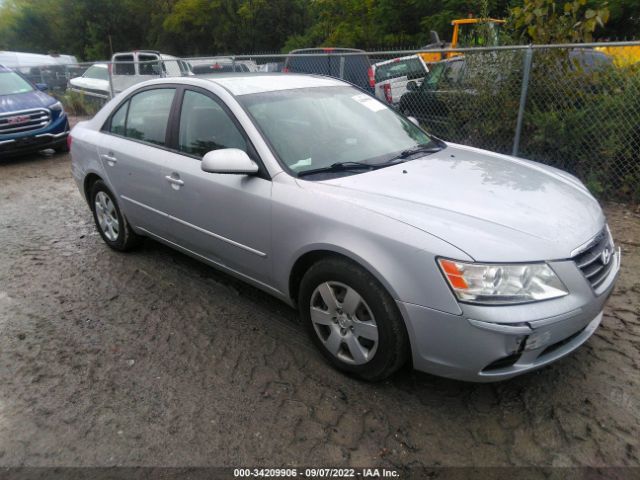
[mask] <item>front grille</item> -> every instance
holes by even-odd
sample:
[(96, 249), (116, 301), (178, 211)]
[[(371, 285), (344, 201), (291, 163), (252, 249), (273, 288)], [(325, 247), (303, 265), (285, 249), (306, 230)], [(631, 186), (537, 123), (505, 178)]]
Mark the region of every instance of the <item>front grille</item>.
[(4, 135), (17, 134), (41, 129), (50, 123), (51, 119), (50, 111), (46, 109), (35, 109), (31, 110), (0, 115), (0, 135)]
[(606, 278), (614, 264), (614, 247), (612, 239), (606, 226), (600, 234), (593, 239), (586, 248), (573, 257), (573, 260), (595, 290)]

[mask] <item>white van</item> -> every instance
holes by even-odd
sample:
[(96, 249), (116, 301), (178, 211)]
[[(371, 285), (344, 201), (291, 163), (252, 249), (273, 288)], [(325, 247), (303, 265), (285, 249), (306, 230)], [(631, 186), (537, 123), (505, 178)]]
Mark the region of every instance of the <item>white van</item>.
[(160, 77), (172, 77), (189, 76), (193, 75), (190, 67), (188, 63), (180, 58), (168, 55), (155, 51), (145, 51), (141, 50), (139, 51), (115, 53), (112, 58), (111, 73), (114, 93), (118, 93), (135, 84), (148, 80)]
[(77, 64), (77, 61), (76, 57), (69, 55), (49, 55), (9, 51), (0, 51), (0, 64), (2, 64), (9, 68), (23, 72), (25, 69), (27, 70), (33, 67), (38, 67), (50, 65), (58, 65)]
[(50, 90), (65, 90), (68, 80), (71, 76), (70, 72), (77, 66), (77, 58), (71, 55), (49, 55), (10, 51), (0, 51), (0, 64), (19, 72), (33, 82), (40, 84), (45, 84)]

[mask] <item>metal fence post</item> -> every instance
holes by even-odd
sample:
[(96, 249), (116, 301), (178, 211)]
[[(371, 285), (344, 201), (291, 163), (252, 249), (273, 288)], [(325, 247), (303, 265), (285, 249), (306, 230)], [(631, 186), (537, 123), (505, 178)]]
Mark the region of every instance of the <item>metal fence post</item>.
[(235, 56), (232, 56), (232, 71), (235, 72), (236, 72), (236, 60)]
[(110, 98), (114, 98), (115, 94), (113, 82), (113, 74), (112, 70), (114, 69), (114, 62), (110, 62), (108, 65), (109, 86), (109, 88)]
[(530, 45), (529, 47), (525, 52), (523, 70), (523, 74), (520, 100), (515, 133), (513, 144), (512, 155), (517, 156), (519, 152), (521, 134), (524, 112), (526, 105), (528, 90), (532, 60), (533, 50)]

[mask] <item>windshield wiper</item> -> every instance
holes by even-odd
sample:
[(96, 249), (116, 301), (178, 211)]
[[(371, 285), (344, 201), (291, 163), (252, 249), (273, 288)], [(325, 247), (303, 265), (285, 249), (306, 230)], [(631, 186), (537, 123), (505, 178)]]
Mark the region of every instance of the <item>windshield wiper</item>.
[(393, 157), (385, 163), (391, 163), (399, 160), (403, 160), (407, 159), (412, 156), (417, 154), (424, 153), (428, 154), (431, 153), (436, 153), (442, 150), (444, 146), (439, 144), (431, 142), (427, 144), (420, 144), (405, 150), (404, 150), (397, 155)]
[(376, 168), (376, 166), (369, 164), (359, 162), (349, 161), (341, 162), (334, 163), (329, 166), (314, 169), (303, 171), (298, 173), (298, 177), (302, 177), (319, 173), (332, 172), (348, 171), (355, 170), (372, 170)]

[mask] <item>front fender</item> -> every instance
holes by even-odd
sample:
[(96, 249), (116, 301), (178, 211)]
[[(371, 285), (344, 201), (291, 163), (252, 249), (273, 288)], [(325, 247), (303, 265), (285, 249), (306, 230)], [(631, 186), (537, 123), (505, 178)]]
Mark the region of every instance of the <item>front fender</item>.
[[(440, 239), (408, 225), (333, 197), (306, 190), (290, 183), (274, 182), (273, 197), (273, 277), (276, 288), (291, 298), (289, 282), (293, 267), (303, 255), (316, 251), (328, 251), (342, 255), (359, 264), (377, 278), (395, 300), (427, 307), (459, 315), (461, 311), (436, 264), (436, 255), (471, 260), (465, 253)], [(278, 236), (278, 232), (287, 232), (287, 235)]]

